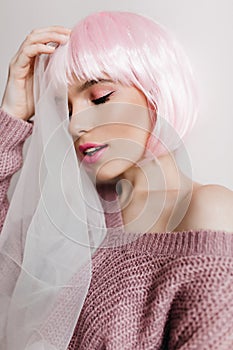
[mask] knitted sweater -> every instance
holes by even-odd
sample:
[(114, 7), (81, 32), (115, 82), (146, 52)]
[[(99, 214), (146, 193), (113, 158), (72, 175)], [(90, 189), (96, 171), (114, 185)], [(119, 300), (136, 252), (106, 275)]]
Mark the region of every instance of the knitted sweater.
[(0, 233), (2, 228), (7, 211), (9, 205), (7, 195), (7, 191), (9, 187), (11, 178), (14, 173), (19, 170), (22, 164), (22, 150), (23, 144), (26, 138), (31, 134), (32, 130), (32, 124), (19, 119), (14, 118), (10, 116), (6, 113), (0, 109)]
[[(233, 235), (222, 231), (205, 230), (176, 232), (130, 234), (118, 229), (123, 226), (120, 210), (114, 213), (106, 215), (107, 227), (116, 227), (116, 230), (109, 230), (102, 247), (98, 248), (92, 257), (93, 271), (91, 284), (73, 335), (68, 350), (154, 350), (158, 349), (207, 350), (228, 350), (233, 349)], [(6, 194), (12, 174), (19, 168), (22, 162), (22, 143), (31, 132), (32, 125), (11, 117), (4, 112), (0, 112), (0, 225), (2, 225), (8, 208), (8, 203)], [(114, 200), (115, 206), (119, 209), (117, 196), (113, 188), (107, 186), (101, 189), (102, 198)]]

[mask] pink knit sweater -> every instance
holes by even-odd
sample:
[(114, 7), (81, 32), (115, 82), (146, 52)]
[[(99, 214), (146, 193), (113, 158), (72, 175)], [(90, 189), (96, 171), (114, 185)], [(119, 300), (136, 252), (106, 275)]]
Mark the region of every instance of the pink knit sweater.
[[(100, 247), (93, 256), (93, 275), (90, 288), (68, 349), (73, 350), (154, 350), (158, 349), (207, 350), (233, 350), (233, 235), (222, 231), (212, 231), (208, 230), (156, 233), (146, 233), (138, 236), (121, 232), (109, 231), (104, 243), (109, 243), (111, 248)], [(0, 111), (0, 202), (1, 208), (0, 224), (2, 226), (8, 206), (6, 194), (12, 174), (20, 167), (22, 160), (22, 143), (31, 132), (32, 125), (13, 118)], [(114, 214), (106, 214), (106, 222), (108, 227), (116, 227), (123, 224), (120, 211)], [(117, 196), (112, 187), (101, 188), (101, 194), (104, 198), (115, 199), (117, 207)]]

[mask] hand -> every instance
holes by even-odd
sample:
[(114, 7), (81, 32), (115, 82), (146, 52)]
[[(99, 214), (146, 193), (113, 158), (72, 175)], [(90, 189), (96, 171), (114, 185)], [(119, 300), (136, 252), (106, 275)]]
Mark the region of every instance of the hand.
[(71, 30), (60, 26), (54, 26), (46, 28), (33, 30), (26, 38), (13, 58), (10, 63), (8, 79), (5, 90), (1, 106), (2, 109), (9, 114), (20, 119), (27, 120), (34, 115), (34, 110), (33, 85), (33, 80), (35, 57), (40, 54), (52, 54), (56, 48), (45, 44), (52, 42), (59, 44), (63, 44), (68, 40)]

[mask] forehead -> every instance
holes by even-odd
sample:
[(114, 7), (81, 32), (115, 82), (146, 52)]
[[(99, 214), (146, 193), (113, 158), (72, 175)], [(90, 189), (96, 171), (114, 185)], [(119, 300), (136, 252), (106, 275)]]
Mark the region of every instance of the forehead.
[(77, 82), (76, 87), (77, 90), (78, 88), (78, 92), (81, 92), (85, 90), (94, 85), (104, 83), (113, 83), (115, 82), (111, 79), (99, 78), (98, 79), (86, 80), (86, 81), (84, 80)]
[(98, 79), (84, 80), (75, 80), (71, 83), (68, 86), (68, 91), (69, 95), (80, 93), (88, 89), (93, 86), (105, 84), (120, 84), (118, 81), (118, 83), (115, 81), (109, 78), (96, 78)]

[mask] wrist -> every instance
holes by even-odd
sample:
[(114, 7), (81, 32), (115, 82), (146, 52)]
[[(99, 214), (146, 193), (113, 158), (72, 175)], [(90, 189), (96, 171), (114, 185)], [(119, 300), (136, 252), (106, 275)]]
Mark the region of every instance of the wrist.
[(2, 103), (2, 105), (0, 107), (1, 110), (10, 116), (11, 116), (17, 119), (20, 119), (24, 121), (28, 121), (29, 117), (27, 117), (15, 110), (9, 106), (7, 106), (7, 104)]

